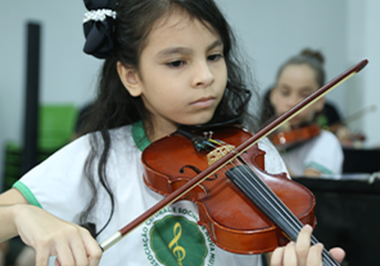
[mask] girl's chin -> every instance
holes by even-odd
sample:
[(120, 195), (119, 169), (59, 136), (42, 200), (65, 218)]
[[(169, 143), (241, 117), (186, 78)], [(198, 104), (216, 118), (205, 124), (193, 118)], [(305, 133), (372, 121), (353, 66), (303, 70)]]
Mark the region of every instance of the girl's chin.
[(212, 119), (207, 119), (209, 120), (203, 120), (189, 121), (185, 121), (179, 122), (177, 123), (183, 125), (188, 126), (196, 126), (205, 124), (211, 120)]
[(196, 125), (200, 125), (208, 123), (212, 118), (213, 116), (213, 114), (203, 114), (201, 115), (192, 117), (191, 119), (187, 119), (179, 122), (178, 123), (185, 125), (190, 125), (188, 126)]

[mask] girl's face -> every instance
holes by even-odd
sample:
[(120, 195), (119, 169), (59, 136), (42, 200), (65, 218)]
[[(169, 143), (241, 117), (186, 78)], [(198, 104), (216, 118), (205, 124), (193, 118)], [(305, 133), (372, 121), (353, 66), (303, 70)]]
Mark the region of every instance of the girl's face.
[(223, 54), (223, 44), (218, 34), (205, 27), (199, 20), (192, 20), (180, 13), (174, 13), (170, 16), (158, 23), (150, 33), (147, 39), (147, 44), (141, 53), (139, 70), (128, 69), (118, 64), (119, 74), (125, 86), (132, 96), (141, 96), (146, 107), (151, 114), (155, 135), (148, 137), (153, 140), (173, 132), (177, 129), (177, 123), (189, 125), (206, 123), (211, 119), (224, 93), (227, 82), (227, 70)]
[[(299, 65), (289, 65), (284, 68), (278, 79), (275, 87), (271, 91), (270, 100), (275, 110), (277, 116), (281, 115), (287, 111), (292, 107), (304, 99), (318, 89), (319, 87), (316, 80), (315, 74), (309, 66), (305, 64)], [(324, 105), (324, 99), (320, 99), (294, 117), (289, 122), (292, 127), (297, 127), (305, 123), (311, 122), (317, 112), (321, 111)]]

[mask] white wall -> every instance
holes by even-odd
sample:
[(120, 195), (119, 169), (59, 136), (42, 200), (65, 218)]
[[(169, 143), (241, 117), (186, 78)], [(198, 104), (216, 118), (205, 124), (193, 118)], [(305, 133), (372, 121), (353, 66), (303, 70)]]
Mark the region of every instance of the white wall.
[(0, 8), (0, 104), (0, 179), (2, 178), (3, 168), (3, 146), (5, 142), (10, 140), (18, 142), (22, 140), (23, 114), (25, 82), (24, 78), (25, 74), (26, 22), (30, 20), (42, 23), (42, 46), (40, 99), (42, 103), (73, 103), (79, 106), (92, 97), (95, 75), (99, 67), (100, 61), (82, 53), (84, 39), (81, 25), (85, 8), (82, 1), (61, 1), (39, 0), (27, 1), (19, 0), (5, 1)]
[[(312, 0), (308, 1), (298, 0), (276, 1), (228, 0), (217, 0), (243, 43), (246, 50), (253, 59), (256, 79), (263, 91), (273, 83), (277, 68), (288, 57), (297, 53), (305, 47), (320, 49), (325, 55), (327, 76), (329, 80), (366, 55), (373, 57), (378, 56), (376, 48), (379, 36), (376, 31), (379, 20), (376, 15), (380, 3), (375, 0), (350, 1), (340, 0)], [(64, 103), (71, 102), (79, 106), (92, 97), (96, 74), (102, 62), (82, 53), (84, 39), (81, 25), (85, 9), (82, 1), (20, 0), (12, 0), (3, 2), (0, 11), (0, 139), (0, 146), (7, 140), (21, 141), (23, 120), (25, 56), (25, 22), (30, 19), (43, 23), (41, 85), (41, 103)], [(327, 97), (335, 103), (344, 115), (353, 110), (346, 104), (352, 102), (352, 97), (347, 97), (346, 84), (330, 93)], [(363, 98), (364, 103), (380, 99), (372, 92), (376, 87), (376, 64), (374, 59), (363, 78), (362, 84), (372, 87)], [(358, 32), (366, 38), (361, 42), (348, 42)], [(363, 23), (359, 20), (355, 22), (351, 21), (352, 17), (358, 16), (363, 19), (368, 12), (369, 16)], [(3, 150), (0, 154), (0, 174), (3, 169)], [(366, 120), (364, 129), (374, 130)], [(360, 49), (369, 53), (351, 52)], [(370, 31), (364, 35), (363, 30)], [(357, 102), (357, 108), (361, 105)]]
[(380, 97), (379, 80), (379, 75), (377, 72), (380, 68), (380, 39), (379, 32), (380, 18), (377, 11), (380, 10), (380, 2), (376, 0), (365, 0), (361, 1), (351, 0), (348, 3), (348, 17), (349, 15), (347, 43), (348, 51), (347, 61), (352, 62), (357, 58), (368, 58), (369, 62), (367, 68), (354, 79), (348, 81), (349, 91), (347, 99), (348, 114), (352, 114), (359, 110), (371, 107), (376, 107), (374, 111), (367, 113), (360, 119), (353, 122), (351, 126), (353, 130), (364, 132), (367, 138), (365, 147), (380, 147), (380, 114), (379, 116), (380, 108), (379, 101)]
[[(226, 12), (228, 17), (237, 30), (240, 37), (243, 41), (246, 49), (252, 57), (255, 63), (256, 74), (260, 87), (264, 90), (274, 82), (277, 69), (287, 58), (300, 52), (303, 48), (308, 47), (321, 50), (325, 56), (326, 63), (327, 81), (347, 68), (346, 57), (346, 2), (341, 0), (335, 1), (326, 0), (310, 1), (295, 0), (281, 1), (258, 1), (244, 0), (236, 1), (233, 5), (230, 0), (218, 0)], [(342, 88), (333, 91), (328, 97), (338, 104), (338, 109), (345, 110), (344, 91)]]
[(28, 20), (36, 21), (42, 24), (42, 51), (41, 86), (40, 102), (59, 103), (71, 102), (79, 104), (88, 99), (88, 94), (92, 93), (93, 76), (99, 64), (98, 60), (85, 55), (81, 52), (83, 44), (83, 35), (81, 25), (84, 9), (82, 1), (55, 1), (37, 0), (31, 1), (13, 0), (5, 4), (0, 10), (0, 32), (1, 36), (0, 63), (0, 119), (2, 127), (1, 138), (9, 138), (20, 140), (21, 132), (21, 119), (23, 115), (25, 62), (25, 25)]
[(380, 99), (379, 76), (378, 70), (380, 69), (380, 38), (379, 33), (380, 19), (377, 11), (380, 10), (380, 2), (376, 0), (367, 0), (366, 3), (366, 23), (363, 29), (365, 33), (364, 46), (365, 44), (365, 53), (368, 57), (370, 61), (367, 71), (363, 72), (364, 79), (366, 80), (365, 86), (363, 91), (364, 97), (363, 106), (377, 106), (377, 111), (366, 115), (363, 119), (363, 131), (366, 132), (368, 138), (367, 142), (367, 146), (375, 146), (380, 147), (380, 114), (379, 116), (380, 107), (379, 103)]

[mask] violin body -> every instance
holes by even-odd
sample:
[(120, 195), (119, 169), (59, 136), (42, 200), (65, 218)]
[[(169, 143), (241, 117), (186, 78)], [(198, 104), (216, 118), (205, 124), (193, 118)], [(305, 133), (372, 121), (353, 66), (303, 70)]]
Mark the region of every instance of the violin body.
[[(199, 215), (199, 224), (207, 228), (209, 234), (214, 243), (224, 250), (241, 254), (255, 254), (268, 252), (287, 243), (288, 239), (281, 230), (268, 219), (255, 204), (246, 197), (226, 176), (226, 172), (235, 165), (231, 164), (218, 170), (214, 175), (210, 176), (199, 185), (190, 190), (181, 199), (193, 201), (198, 205)], [(145, 167), (144, 181), (149, 188), (158, 193), (167, 196), (188, 182), (200, 172), (209, 167), (207, 153), (197, 151), (191, 140), (177, 133), (175, 133), (153, 143), (144, 150), (142, 156), (142, 161)], [(247, 164), (265, 173), (265, 183), (298, 218), (304, 224), (315, 225), (314, 209), (315, 199), (312, 193), (301, 185), (287, 178), (285, 173), (270, 175), (265, 172), (265, 152), (259, 149), (257, 144), (245, 151), (241, 156)], [(235, 127), (226, 127), (213, 131), (213, 138), (223, 141), (234, 146), (238, 146), (252, 136), (248, 131)]]

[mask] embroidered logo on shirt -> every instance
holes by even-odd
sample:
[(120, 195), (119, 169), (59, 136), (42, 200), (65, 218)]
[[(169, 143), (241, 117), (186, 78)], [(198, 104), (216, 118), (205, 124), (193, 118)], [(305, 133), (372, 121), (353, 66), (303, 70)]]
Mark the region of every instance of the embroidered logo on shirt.
[(191, 210), (177, 207), (167, 207), (161, 211), (152, 218), (146, 222), (142, 229), (142, 239), (145, 253), (151, 265), (180, 266), (203, 266), (201, 265), (213, 266), (215, 261), (215, 245), (209, 237), (206, 230), (196, 223), (198, 219)]

